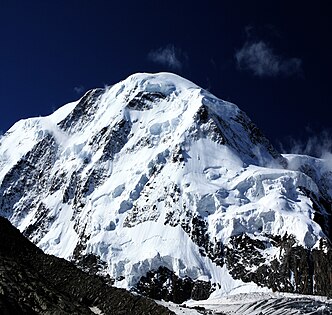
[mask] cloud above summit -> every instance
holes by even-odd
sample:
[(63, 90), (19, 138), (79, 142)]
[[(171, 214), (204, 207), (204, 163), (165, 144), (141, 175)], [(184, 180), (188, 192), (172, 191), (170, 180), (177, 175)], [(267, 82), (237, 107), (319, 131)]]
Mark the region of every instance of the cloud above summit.
[(235, 53), (235, 59), (239, 70), (246, 70), (252, 72), (255, 76), (262, 77), (291, 76), (296, 75), (302, 73), (302, 60), (298, 58), (287, 58), (280, 55), (276, 54), (273, 50), (268, 44), (261, 40), (259, 41), (246, 41), (242, 48)]
[(73, 89), (76, 94), (82, 94), (84, 90), (84, 86), (80, 85), (81, 86), (75, 86)]
[(177, 48), (173, 45), (168, 45), (164, 47), (161, 47), (155, 50), (151, 50), (148, 54), (148, 59), (153, 62), (162, 65), (166, 66), (171, 69), (174, 70), (181, 70), (187, 58), (187, 56), (181, 49)]

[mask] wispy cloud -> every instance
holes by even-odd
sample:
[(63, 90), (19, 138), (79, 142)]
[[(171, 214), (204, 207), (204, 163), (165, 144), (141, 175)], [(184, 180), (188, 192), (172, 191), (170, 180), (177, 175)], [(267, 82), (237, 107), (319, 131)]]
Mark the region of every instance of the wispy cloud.
[(84, 87), (82, 86), (75, 86), (74, 88), (74, 92), (77, 94), (82, 94), (83, 90), (84, 92)]
[(284, 153), (303, 154), (318, 157), (324, 157), (327, 153), (331, 154), (332, 150), (332, 132), (329, 130), (324, 130), (320, 132), (315, 134), (314, 131), (307, 127), (306, 131), (308, 135), (306, 141), (292, 138), (294, 137), (288, 137), (284, 142), (284, 144), (279, 143), (279, 146), (282, 152)]
[(153, 62), (156, 63), (169, 67), (170, 69), (177, 70), (181, 70), (183, 67), (184, 61), (186, 61), (187, 57), (186, 53), (184, 53), (181, 49), (177, 48), (173, 45), (169, 45), (165, 47), (161, 47), (155, 50), (150, 51), (148, 54), (148, 59)]
[[(279, 148), (282, 153), (290, 153), (294, 154), (307, 155), (322, 159), (322, 172), (332, 172), (332, 130), (324, 130), (316, 134), (310, 128), (306, 128), (306, 132), (308, 133), (308, 139), (304, 140), (295, 139), (289, 136), (282, 144), (279, 141)], [(298, 169), (302, 164), (298, 164), (296, 160), (295, 160), (289, 165), (290, 169)]]
[[(237, 65), (240, 70), (247, 70), (253, 72), (254, 75), (261, 77), (291, 76), (302, 73), (302, 63), (301, 59), (297, 58), (286, 58), (276, 54), (270, 46), (261, 40), (259, 41), (246, 41), (242, 48), (235, 53), (235, 57)], [(250, 30), (246, 30), (247, 33)]]

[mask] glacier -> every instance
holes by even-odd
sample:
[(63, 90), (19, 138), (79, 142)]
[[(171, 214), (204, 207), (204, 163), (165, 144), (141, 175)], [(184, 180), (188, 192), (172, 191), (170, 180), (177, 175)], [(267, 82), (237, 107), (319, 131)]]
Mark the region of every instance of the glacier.
[[(291, 292), (322, 293), (312, 279), (304, 284), (302, 277), (291, 280), (291, 270), (287, 270), (287, 281), (276, 288), (273, 279), (268, 283), (254, 275), (263, 271), (268, 274), (283, 265), (291, 248), (302, 248), (307, 252), (317, 251), (330, 256), (332, 181), (331, 170), (323, 160), (301, 155), (281, 155), (243, 111), (233, 104), (220, 99), (187, 80), (171, 73), (146, 74), (139, 73), (109, 87), (88, 91), (80, 100), (63, 106), (49, 116), (21, 120), (6, 132), (0, 141), (0, 215), (6, 217), (43, 251), (78, 263), (90, 254), (96, 257), (100, 267), (98, 273), (111, 278), (115, 286), (130, 289), (136, 288), (148, 272), (164, 267), (179, 278), (211, 284), (208, 296), (277, 290)], [(243, 252), (243, 242), (251, 245)], [(296, 261), (296, 268), (301, 268)]]

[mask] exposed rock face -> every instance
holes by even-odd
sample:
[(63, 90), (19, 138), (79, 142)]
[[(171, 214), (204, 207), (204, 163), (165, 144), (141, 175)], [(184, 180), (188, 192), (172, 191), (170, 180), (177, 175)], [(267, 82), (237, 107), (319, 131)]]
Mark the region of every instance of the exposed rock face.
[(210, 282), (200, 281), (194, 281), (188, 277), (181, 279), (168, 269), (164, 267), (159, 267), (158, 271), (149, 271), (146, 276), (142, 277), (138, 283), (137, 288), (139, 292), (154, 299), (160, 300), (171, 301), (178, 303), (182, 303), (187, 300), (191, 299), (196, 300), (202, 300), (207, 299), (212, 291), (211, 284)]
[(94, 314), (91, 310), (92, 306), (99, 309), (104, 314), (173, 314), (169, 310), (144, 297), (133, 295), (125, 290), (111, 287), (106, 284), (103, 278), (89, 275), (63, 259), (45, 254), (21, 235), (6, 219), (0, 217), (0, 313), (5, 315), (22, 314)]
[[(231, 247), (227, 246), (225, 250), (226, 254), (225, 256), (227, 265), (230, 272), (234, 277), (246, 281), (252, 281), (262, 286), (266, 286), (276, 291), (295, 293), (300, 292), (303, 294), (315, 294), (332, 297), (332, 252), (330, 244), (326, 240), (321, 240), (319, 248), (310, 250), (303, 247), (295, 245), (295, 241), (293, 236), (275, 237), (271, 237), (271, 243), (252, 239), (246, 235), (241, 235), (232, 238), (230, 243)], [(268, 262), (262, 254), (266, 248), (272, 244), (274, 248), (278, 253), (276, 258)]]
[(87, 124), (92, 120), (93, 120), (96, 109), (98, 102), (97, 102), (100, 98), (104, 91), (104, 89), (93, 89), (86, 93), (83, 97), (78, 103), (70, 114), (65, 117), (62, 121), (58, 123), (60, 128), (68, 132), (73, 133), (79, 128)]
[[(0, 190), (1, 198), (0, 209), (8, 216), (16, 215), (18, 219), (24, 217), (30, 207), (36, 204), (36, 202), (39, 198), (39, 195), (44, 188), (47, 182), (47, 177), (56, 160), (57, 145), (54, 138), (48, 134), (39, 142), (34, 146), (32, 150), (25, 155), (5, 176), (2, 181)], [(13, 214), (14, 205), (19, 203), (22, 210), (20, 213)], [(31, 192), (28, 197), (23, 191), (28, 190)], [(37, 215), (37, 220), (41, 220), (41, 217)]]

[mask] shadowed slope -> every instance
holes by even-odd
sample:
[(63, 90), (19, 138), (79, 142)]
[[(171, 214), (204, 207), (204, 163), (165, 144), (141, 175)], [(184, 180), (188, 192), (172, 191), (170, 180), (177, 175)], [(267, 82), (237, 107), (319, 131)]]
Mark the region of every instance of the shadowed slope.
[(110, 287), (99, 276), (91, 276), (76, 268), (73, 264), (54, 256), (45, 254), (28, 240), (4, 218), (0, 217), (0, 306), (1, 314), (93, 314), (91, 308), (99, 309), (104, 314), (171, 314), (172, 312), (163, 307), (158, 305), (153, 301), (143, 297), (131, 294), (125, 290)]

